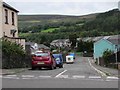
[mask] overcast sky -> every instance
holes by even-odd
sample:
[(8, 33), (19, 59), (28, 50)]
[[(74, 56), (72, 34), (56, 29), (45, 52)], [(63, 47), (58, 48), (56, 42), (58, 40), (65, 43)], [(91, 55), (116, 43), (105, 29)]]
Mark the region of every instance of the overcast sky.
[(96, 13), (108, 11), (113, 9), (118, 8), (118, 1), (120, 0), (2, 0), (6, 2), (18, 10), (19, 10), (19, 14), (53, 14), (70, 15), (84, 15), (94, 13)]

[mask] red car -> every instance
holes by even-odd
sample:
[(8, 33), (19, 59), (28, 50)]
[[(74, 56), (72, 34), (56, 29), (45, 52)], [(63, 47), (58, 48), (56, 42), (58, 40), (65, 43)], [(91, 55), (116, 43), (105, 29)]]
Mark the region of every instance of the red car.
[(50, 68), (52, 70), (56, 68), (56, 64), (55, 60), (53, 56), (50, 52), (36, 52), (32, 57), (32, 69), (34, 70), (36, 68), (41, 68), (39, 69), (44, 68)]

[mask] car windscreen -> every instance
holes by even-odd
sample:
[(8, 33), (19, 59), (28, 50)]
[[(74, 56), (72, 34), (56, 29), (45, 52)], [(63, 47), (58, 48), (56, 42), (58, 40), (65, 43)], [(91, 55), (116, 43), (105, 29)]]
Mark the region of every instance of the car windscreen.
[(45, 56), (49, 56), (49, 54), (47, 53), (37, 53), (34, 55), (44, 57)]

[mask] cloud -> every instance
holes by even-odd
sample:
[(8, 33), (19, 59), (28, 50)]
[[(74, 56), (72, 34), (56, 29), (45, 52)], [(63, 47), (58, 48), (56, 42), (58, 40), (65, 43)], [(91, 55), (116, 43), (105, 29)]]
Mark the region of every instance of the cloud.
[(20, 14), (57, 14), (72, 15), (82, 15), (101, 12), (107, 11), (112, 9), (117, 8), (118, 4), (118, 2), (9, 2), (9, 4), (13, 6), (19, 10), (20, 12)]
[(120, 0), (5, 0), (3, 1), (12, 2), (34, 2), (32, 1), (37, 2), (118, 2)]

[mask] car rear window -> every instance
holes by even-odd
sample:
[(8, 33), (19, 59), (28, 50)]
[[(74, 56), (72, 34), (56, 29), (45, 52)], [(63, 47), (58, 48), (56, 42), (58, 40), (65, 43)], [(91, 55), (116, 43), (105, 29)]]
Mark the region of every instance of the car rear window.
[(49, 54), (47, 53), (38, 53), (34, 54), (37, 56), (41, 56), (41, 57), (45, 56), (49, 56)]

